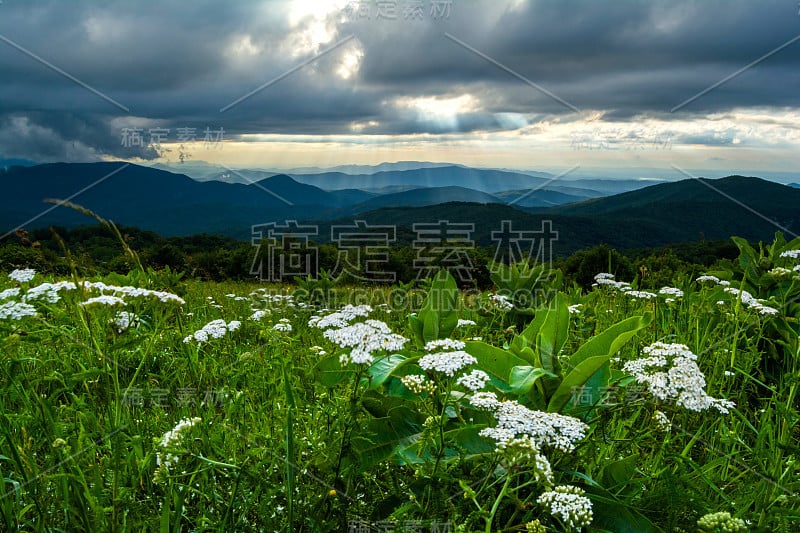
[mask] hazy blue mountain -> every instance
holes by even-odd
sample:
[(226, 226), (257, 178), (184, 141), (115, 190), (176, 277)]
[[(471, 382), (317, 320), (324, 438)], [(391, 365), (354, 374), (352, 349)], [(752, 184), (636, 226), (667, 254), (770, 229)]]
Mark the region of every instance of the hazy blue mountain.
[[(543, 220), (552, 220), (566, 251), (601, 242), (621, 247), (642, 247), (702, 239), (726, 239), (735, 234), (751, 239), (769, 239), (778, 228), (788, 233), (800, 233), (800, 190), (757, 178), (736, 176), (712, 180), (688, 180), (659, 184), (622, 194), (551, 207), (525, 206), (527, 200), (541, 203), (570, 201), (580, 197), (543, 187), (513, 206), (501, 204), (525, 194), (528, 189), (506, 190), (491, 194), (461, 186), (425, 187), (380, 195), (358, 189), (327, 190), (280, 174), (265, 176), (253, 170), (250, 179), (261, 178), (249, 185), (214, 181), (200, 182), (187, 176), (153, 168), (115, 162), (79, 164), (49, 164), (0, 170), (0, 184), (5, 192), (0, 197), (0, 228), (3, 233), (21, 225), (30, 229), (52, 225), (72, 226), (94, 222), (89, 218), (63, 206), (55, 207), (41, 202), (46, 198), (68, 199), (122, 225), (136, 226), (166, 235), (215, 233), (247, 238), (252, 225), (292, 220), (330, 224), (329, 220), (353, 220), (358, 217), (384, 224), (408, 225), (403, 234), (407, 237), (413, 222), (461, 221), (474, 223), (484, 240), (503, 219), (536, 226)], [(433, 178), (440, 172), (452, 172), (452, 168), (431, 168)], [(384, 185), (389, 191), (402, 185)], [(390, 173), (385, 181), (393, 181), (395, 173)], [(466, 172), (464, 178), (477, 176)]]
[(346, 188), (371, 188), (404, 185), (413, 185), (419, 187), (435, 187), (458, 186), (492, 194), (504, 190), (540, 187), (548, 183), (547, 179), (518, 173), (465, 167), (451, 165), (440, 167), (424, 168), (412, 170), (396, 170), (365, 174), (353, 175), (340, 172), (327, 172), (318, 174), (292, 175), (297, 181), (314, 185), (327, 190)]
[(551, 220), (553, 230), (558, 232), (558, 238), (554, 245), (554, 251), (560, 255), (604, 242), (619, 249), (639, 248), (700, 240), (727, 240), (734, 234), (748, 239), (770, 241), (776, 231), (783, 230), (787, 237), (800, 232), (800, 190), (757, 178), (733, 177), (701, 181), (692, 179), (658, 185), (618, 195), (550, 208), (527, 208), (497, 204), (453, 203), (407, 208), (386, 208), (359, 214), (359, 218), (373, 224), (393, 224), (398, 226), (399, 241), (410, 242), (415, 238), (411, 226), (417, 222), (433, 222), (442, 220), (475, 224), (474, 240), (481, 244), (491, 244), (491, 232), (498, 229), (503, 220), (511, 220), (515, 229), (538, 231), (543, 221)]
[(503, 202), (495, 196), (475, 190), (462, 187), (449, 186), (445, 187), (419, 188), (407, 191), (376, 196), (367, 201), (353, 205), (339, 211), (338, 216), (352, 215), (385, 207), (413, 207), (440, 204), (450, 202), (497, 203)]
[(528, 190), (520, 190), (502, 191), (495, 194), (499, 201), (523, 207), (547, 207), (581, 201), (591, 197), (574, 195), (548, 189)]
[(341, 165), (327, 168), (313, 167), (302, 167), (283, 171), (290, 175), (297, 174), (317, 174), (327, 172), (335, 172), (349, 174), (372, 174), (385, 171), (402, 171), (429, 168), (455, 166), (451, 163), (424, 162), (416, 161), (400, 161), (396, 162), (386, 162), (375, 165)]
[(607, 196), (640, 189), (663, 183), (670, 183), (665, 180), (639, 179), (619, 179), (597, 178), (578, 178), (574, 179), (566, 179), (558, 180), (552, 184), (567, 187), (576, 187), (594, 190), (602, 193), (598, 196)]
[(213, 181), (199, 182), (186, 176), (146, 167), (109, 162), (81, 164), (49, 164), (25, 168), (16, 166), (0, 174), (0, 181), (6, 193), (0, 197), (0, 225), (5, 232), (35, 217), (40, 217), (25, 226), (39, 227), (55, 224), (70, 226), (89, 223), (91, 219), (61, 205), (39, 216), (52, 205), (43, 203), (44, 198), (68, 199), (120, 224), (137, 226), (167, 235), (179, 235), (203, 232), (241, 233), (243, 228), (272, 220), (311, 218), (346, 204), (347, 200), (312, 186), (298, 183), (288, 176), (280, 175), (264, 179), (253, 185), (231, 184)]

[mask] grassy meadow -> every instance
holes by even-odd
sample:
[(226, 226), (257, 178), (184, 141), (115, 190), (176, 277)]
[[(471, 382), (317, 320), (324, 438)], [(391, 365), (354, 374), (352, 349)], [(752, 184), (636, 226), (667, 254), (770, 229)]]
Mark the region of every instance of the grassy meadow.
[(54, 278), (22, 269), (5, 272), (0, 283), (0, 531), (409, 531), (492, 532), (601, 531), (797, 531), (800, 523), (800, 465), (798, 415), (800, 376), (800, 239), (786, 243), (779, 234), (775, 242), (755, 247), (737, 239), (741, 254), (735, 269), (698, 276), (676, 271), (669, 286), (652, 286), (646, 275), (624, 280), (598, 271), (594, 287), (567, 286), (558, 271), (524, 265), (496, 266), (493, 291), (463, 291), (445, 271), (418, 286), (330, 286), (309, 281), (302, 286), (184, 280), (173, 272), (138, 269), (124, 276)]

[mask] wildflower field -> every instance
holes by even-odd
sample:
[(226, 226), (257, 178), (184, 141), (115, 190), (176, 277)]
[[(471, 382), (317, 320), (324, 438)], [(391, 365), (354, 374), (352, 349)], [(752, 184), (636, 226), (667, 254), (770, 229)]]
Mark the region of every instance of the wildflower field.
[(320, 286), (310, 280), (301, 286), (186, 281), (174, 273), (139, 269), (127, 275), (52, 279), (25, 268), (3, 273), (0, 288), (0, 531), (405, 531), (409, 532), (680, 531), (797, 531), (800, 523), (800, 465), (798, 415), (800, 372), (800, 238), (787, 243), (780, 234), (773, 243), (754, 247), (736, 238), (741, 254), (735, 270), (675, 274), (670, 286), (651, 286), (645, 279), (617, 279), (613, 273), (597, 273), (594, 287), (567, 286), (557, 270), (522, 264), (494, 267), (492, 292), (460, 290), (446, 270), (418, 286)]

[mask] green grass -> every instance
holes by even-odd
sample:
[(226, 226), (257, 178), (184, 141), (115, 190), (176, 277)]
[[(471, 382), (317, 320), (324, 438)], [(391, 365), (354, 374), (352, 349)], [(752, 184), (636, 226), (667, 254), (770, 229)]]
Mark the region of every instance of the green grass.
[[(360, 521), (375, 524), (391, 520), (427, 532), (448, 523), (453, 531), (521, 531), (535, 519), (548, 531), (564, 530), (564, 524), (536, 502), (546, 487), (534, 480), (531, 469), (495, 452), (493, 442), (476, 434), (493, 419), (468, 405), (453, 381), (438, 376), (436, 393), (415, 396), (400, 383), (403, 375), (422, 372), (417, 365), (421, 353), (408, 313), (420, 312), (427, 290), (411, 295), (386, 287), (339, 287), (325, 304), (275, 303), (251, 293), (258, 288), (287, 295), (293, 288), (255, 283), (170, 282), (186, 304), (163, 303), (153, 298), (125, 298), (138, 321), (124, 332), (110, 324), (120, 307), (79, 305), (92, 294), (64, 290), (57, 304), (35, 303), (39, 316), (0, 322), (0, 530), (18, 531), (346, 531)], [(605, 400), (589, 408), (570, 402), (558, 412), (583, 419), (589, 429), (572, 454), (547, 450), (556, 483), (581, 486), (593, 503), (593, 531), (695, 531), (702, 515), (725, 511), (746, 521), (751, 531), (795, 531), (800, 519), (797, 391), (800, 378), (797, 314), (791, 306), (794, 284), (770, 288), (781, 304), (779, 317), (762, 317), (716, 287), (705, 287), (677, 273), (675, 283), (685, 294), (676, 301), (640, 300), (606, 288), (562, 294), (563, 305), (582, 303), (581, 313), (570, 316), (556, 358), (563, 366), (592, 337), (630, 317), (653, 317), (609, 358)], [(697, 356), (711, 396), (733, 400), (737, 407), (725, 416), (715, 411), (693, 412), (636, 392), (619, 369), (655, 341), (686, 344)], [(397, 359), (377, 351), (375, 365), (338, 365), (338, 356), (349, 351), (330, 343), (308, 319), (347, 303), (371, 303), (373, 317), (409, 339)], [(473, 354), (483, 343), (507, 354), (530, 318), (499, 310), (482, 298), (461, 296), (457, 316), (478, 324), (452, 330), (451, 339), (474, 340), (466, 350)], [(213, 320), (241, 321), (241, 327), (202, 344), (182, 340)], [(158, 443), (180, 420), (200, 418), (168, 451)], [(488, 388), (535, 409), (543, 377), (526, 394)], [(534, 338), (535, 361), (543, 360), (547, 335)], [(670, 430), (659, 429), (653, 418), (658, 409), (670, 419)], [(115, 278), (107, 283), (153, 284), (154, 279)], [(178, 457), (171, 468), (157, 467), (158, 454)], [(291, 333), (272, 329), (282, 318), (289, 321)], [(261, 321), (250, 320), (254, 308), (270, 311)], [(0, 290), (19, 285), (2, 276)], [(446, 329), (444, 311), (432, 319)], [(39, 275), (22, 290), (46, 281)]]

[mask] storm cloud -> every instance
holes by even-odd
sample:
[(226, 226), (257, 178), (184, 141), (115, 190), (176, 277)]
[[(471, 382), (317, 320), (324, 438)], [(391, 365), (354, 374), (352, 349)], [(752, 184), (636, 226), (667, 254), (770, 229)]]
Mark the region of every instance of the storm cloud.
[[(152, 159), (160, 154), (150, 146), (124, 146), (122, 129), (194, 128), (200, 138), (205, 128), (224, 128), (227, 139), (245, 139), (247, 135), (392, 135), (522, 131), (551, 123), (567, 124), (591, 116), (600, 124), (654, 117), (665, 123), (747, 110), (767, 110), (761, 120), (779, 120), (783, 110), (797, 108), (800, 101), (800, 42), (800, 21), (797, 3), (789, 0), (663, 1), (417, 1), (376, 2), (314, 1), (210, 2), (34, 1), (6, 0), (0, 7), (0, 156), (46, 161), (88, 161), (106, 157)], [(723, 134), (685, 131), (674, 139), (713, 145), (734, 143), (738, 133), (726, 127)]]

